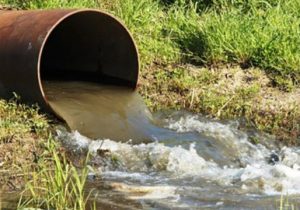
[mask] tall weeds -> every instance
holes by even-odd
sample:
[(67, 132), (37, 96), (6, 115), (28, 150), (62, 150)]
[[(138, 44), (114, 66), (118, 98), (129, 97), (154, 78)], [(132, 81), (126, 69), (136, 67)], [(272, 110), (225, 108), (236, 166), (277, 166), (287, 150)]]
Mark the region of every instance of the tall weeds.
[(30, 208), (30, 207), (48, 209), (55, 209), (60, 210), (64, 209), (83, 210), (88, 208), (87, 205), (89, 195), (85, 193), (85, 185), (88, 173), (88, 170), (86, 166), (80, 170), (76, 168), (70, 163), (68, 163), (64, 155), (60, 153), (55, 143), (50, 139), (46, 146), (45, 155), (38, 161), (39, 169), (31, 173), (26, 184), (25, 189), (19, 203), (19, 209)]

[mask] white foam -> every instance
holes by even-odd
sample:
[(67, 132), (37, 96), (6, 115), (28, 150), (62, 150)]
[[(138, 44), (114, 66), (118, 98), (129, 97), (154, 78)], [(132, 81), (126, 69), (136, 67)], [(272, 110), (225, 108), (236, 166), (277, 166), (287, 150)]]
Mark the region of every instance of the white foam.
[[(153, 180), (153, 176), (148, 175), (155, 171), (157, 178), (175, 179), (176, 178), (184, 179), (186, 177), (203, 178), (215, 182), (224, 187), (231, 186), (237, 186), (246, 193), (251, 192), (264, 193), (270, 195), (286, 193), (293, 194), (300, 194), (300, 149), (284, 147), (278, 152), (280, 159), (278, 163), (274, 165), (269, 164), (266, 159), (273, 151), (260, 144), (254, 145), (249, 142), (247, 134), (239, 131), (236, 126), (229, 124), (224, 124), (217, 122), (202, 121), (197, 116), (187, 116), (175, 121), (170, 120), (168, 127), (178, 132), (198, 132), (214, 138), (224, 143), (224, 147), (230, 147), (237, 154), (231, 154), (238, 158), (242, 166), (230, 167), (224, 167), (218, 166), (215, 162), (206, 160), (195, 149), (196, 143), (191, 144), (189, 150), (179, 146), (170, 147), (158, 142), (147, 144), (132, 145), (127, 143), (119, 143), (108, 139), (91, 141), (77, 132), (69, 133), (58, 133), (60, 139), (63, 138), (65, 142), (68, 141), (77, 146), (88, 148), (91, 154), (96, 158), (98, 150), (108, 150), (112, 156), (120, 162), (120, 168), (108, 167), (103, 170), (103, 175), (107, 177), (129, 178), (132, 180), (139, 180), (144, 182), (148, 180)], [(163, 196), (154, 191), (148, 195), (144, 198), (154, 198), (157, 196)]]

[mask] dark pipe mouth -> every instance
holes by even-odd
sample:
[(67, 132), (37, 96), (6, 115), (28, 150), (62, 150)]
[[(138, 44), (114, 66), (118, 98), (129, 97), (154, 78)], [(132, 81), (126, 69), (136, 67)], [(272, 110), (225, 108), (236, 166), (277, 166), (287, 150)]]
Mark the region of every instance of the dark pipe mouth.
[(45, 101), (48, 105), (47, 96), (43, 89), (43, 85), (47, 81), (51, 80), (60, 81), (85, 81), (101, 83), (106, 83), (116, 85), (121, 85), (135, 88), (138, 80), (139, 64), (139, 59), (137, 49), (133, 39), (129, 32), (123, 24), (115, 18), (104, 12), (97, 10), (75, 10), (60, 19), (48, 32), (44, 40), (40, 51), (38, 63), (38, 75), (40, 89)]

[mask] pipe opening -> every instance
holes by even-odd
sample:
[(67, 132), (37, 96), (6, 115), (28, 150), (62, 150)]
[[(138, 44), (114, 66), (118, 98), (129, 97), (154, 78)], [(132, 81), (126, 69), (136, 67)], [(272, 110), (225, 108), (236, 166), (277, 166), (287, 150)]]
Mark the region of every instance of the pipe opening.
[(0, 54), (5, 56), (0, 60), (1, 68), (0, 86), (7, 87), (6, 93), (14, 92), (22, 94), (23, 99), (29, 102), (38, 102), (44, 110), (54, 114), (67, 124), (70, 130), (77, 131), (86, 136), (95, 139), (109, 139), (126, 142), (131, 139), (135, 143), (151, 141), (151, 115), (143, 101), (135, 89), (137, 81), (139, 67), (137, 51), (132, 38), (126, 28), (119, 22), (111, 16), (96, 10), (55, 10), (51, 11), (29, 11), (5, 13), (6, 17), (1, 17), (0, 24), (0, 34), (5, 34), (4, 39), (0, 39), (1, 44)]
[(62, 81), (85, 81), (101, 83), (106, 83), (116, 85), (123, 85), (135, 88), (137, 82), (139, 65), (137, 51), (134, 43), (129, 33), (123, 25), (115, 19), (109, 15), (98, 11), (90, 10), (86, 11), (78, 11), (64, 18), (54, 27), (47, 39), (43, 48), (40, 65), (40, 74), (42, 83), (49, 80)]

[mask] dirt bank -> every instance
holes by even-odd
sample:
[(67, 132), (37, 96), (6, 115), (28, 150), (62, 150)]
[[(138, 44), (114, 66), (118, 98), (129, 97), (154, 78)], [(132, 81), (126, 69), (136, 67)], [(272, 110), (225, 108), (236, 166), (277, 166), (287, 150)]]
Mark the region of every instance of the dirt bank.
[(300, 144), (300, 88), (295, 88), (288, 92), (283, 91), (274, 86), (265, 71), (255, 68), (243, 69), (238, 66), (226, 66), (211, 68), (200, 68), (188, 65), (180, 66), (153, 66), (143, 71), (141, 77), (139, 84), (139, 89), (148, 105), (152, 110), (169, 109), (185, 109), (213, 117), (223, 119), (241, 118), (246, 119), (247, 125), (255, 127), (262, 131), (276, 135), (277, 139), (283, 141), (287, 144)]

